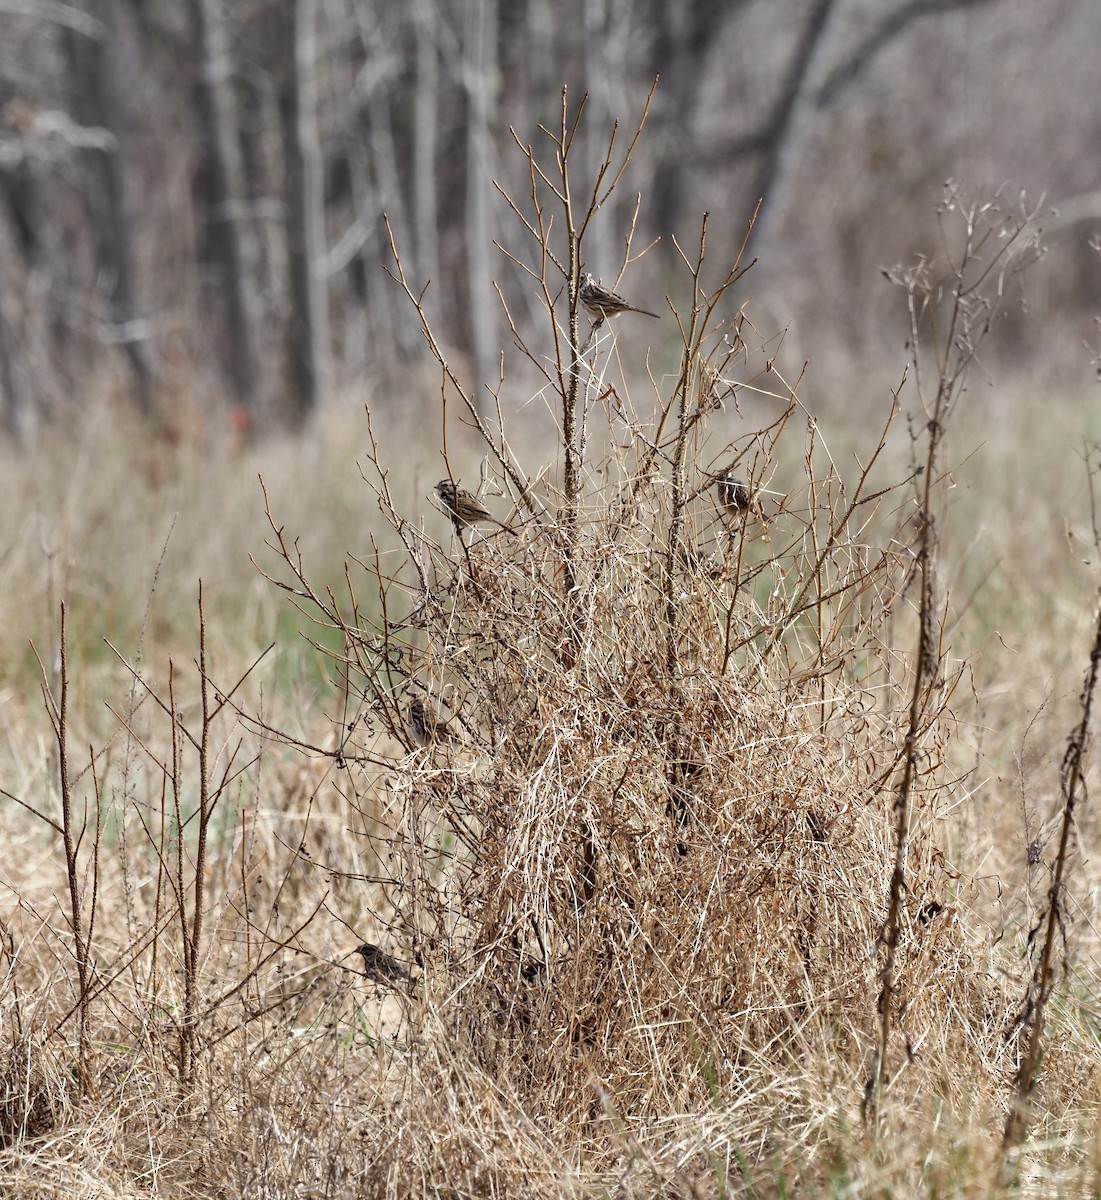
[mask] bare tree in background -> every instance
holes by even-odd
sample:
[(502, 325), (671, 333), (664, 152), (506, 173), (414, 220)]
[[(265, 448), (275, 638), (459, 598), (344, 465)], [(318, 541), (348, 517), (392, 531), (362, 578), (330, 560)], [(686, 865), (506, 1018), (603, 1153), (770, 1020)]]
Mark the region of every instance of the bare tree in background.
[(439, 282), (439, 257), (437, 175), (439, 77), (438, 20), (434, 0), (413, 0), (411, 12), (415, 43), (415, 78), (413, 130), (413, 213), (416, 266), (422, 286), (430, 281)]
[(329, 319), (327, 258), (322, 163), (317, 114), (318, 91), (317, 0), (292, 0), (284, 16), (292, 67), (287, 73), (281, 106), (288, 179), (287, 228), (291, 300), (287, 336), (287, 355), (291, 376), (288, 409), (292, 424), (302, 424), (317, 406), (329, 385), (331, 336)]
[(95, 37), (69, 27), (61, 33), (70, 70), (72, 114), (79, 125), (96, 127), (102, 136), (87, 142), (81, 154), (88, 179), (84, 188), (98, 276), (96, 290), (105, 304), (102, 340), (123, 345), (132, 370), (134, 394), (140, 409), (148, 415), (152, 402), (152, 375), (148, 354), (149, 324), (139, 317), (132, 240), (136, 231), (128, 188), (129, 155), (126, 119), (119, 91), (127, 73), (123, 63), (124, 33), (118, 0), (92, 0), (91, 13), (99, 21), (100, 31)]
[[(585, 86), (590, 98), (587, 116), (582, 129), (585, 148), (585, 160), (590, 171), (595, 171), (607, 150), (607, 128), (632, 108), (627, 101), (628, 81), (628, 48), (631, 31), (637, 27), (635, 0), (593, 0), (584, 7), (584, 24)], [(594, 222), (589, 234), (586, 268), (599, 276), (614, 276), (622, 246), (620, 239), (623, 232), (613, 214), (630, 198), (626, 190), (623, 196), (616, 196), (609, 202), (613, 207), (604, 219)]]
[(466, 248), (469, 295), (469, 325), (475, 376), (484, 384), (493, 384), (496, 376), (494, 362), (499, 346), (499, 308), (492, 284), (490, 210), (493, 195), (492, 180), (490, 125), (496, 119), (497, 65), (496, 48), (497, 0), (468, 0), (463, 42), (462, 78), (467, 100)]
[[(63, 409), (95, 379), (115, 378), (121, 360), (139, 405), (149, 407), (155, 383), (188, 389), (211, 363), (228, 379), (228, 398), (258, 419), (300, 422), (318, 405), (332, 363), (333, 390), (406, 381), (422, 350), (418, 333), (393, 302), (386, 215), (450, 350), (468, 357), (484, 386), (496, 383), (499, 353), (508, 348), (495, 278), (521, 331), (534, 319), (508, 258), (519, 234), (492, 187), (520, 186), (507, 145), (540, 141), (565, 85), (573, 101), (588, 93), (594, 116), (621, 117), (660, 74), (653, 112), (655, 135), (632, 157), (630, 186), (601, 210), (585, 244), (591, 267), (601, 277), (616, 269), (635, 194), (641, 192), (640, 232), (661, 239), (646, 269), (665, 275), (677, 253), (672, 240), (702, 208), (714, 213), (709, 252), (730, 256), (759, 197), (766, 200), (749, 249), (773, 265), (767, 277), (813, 343), (814, 311), (841, 310), (855, 339), (878, 337), (888, 317), (858, 302), (877, 263), (909, 253), (946, 173), (1042, 182), (1053, 202), (1089, 192), (1090, 109), (1072, 101), (1093, 86), (1087, 50), (1101, 32), (1099, 8), (1086, 0), (893, 0), (797, 0), (780, 11), (763, 0), (409, 0), (401, 5), (362, 0), (187, 0), (184, 5), (88, 0), (82, 5), (0, 0), (0, 428), (12, 430)], [(1082, 314), (1096, 308), (1094, 273), (1076, 268), (1058, 274), (1059, 302)], [(1024, 98), (1042, 59), (1052, 91), (1030, 101)], [(987, 49), (989, 37), (1012, 24), (1032, 33)], [(795, 266), (810, 244), (819, 268), (813, 275)], [(579, 157), (594, 158), (583, 129)]]
[(751, 212), (759, 200), (763, 200), (752, 240), (754, 253), (761, 253), (782, 223), (791, 192), (790, 180), (807, 139), (811, 136), (814, 119), (814, 99), (812, 85), (827, 46), (836, 0), (814, 0), (789, 68), (765, 138), (766, 151), (749, 198)]
[(9, 436), (18, 436), (20, 432), (20, 414), (23, 408), (22, 396), (17, 381), (17, 367), (12, 355), (12, 337), (6, 309), (6, 291), (2, 274), (0, 274), (0, 429)]
[(412, 345), (416, 334), (393, 302), (392, 286), (383, 269), (390, 256), (384, 229), (384, 212), (405, 235), (410, 230), (409, 205), (401, 175), (410, 158), (408, 143), (400, 134), (414, 123), (406, 117), (408, 90), (402, 87), (404, 9), (355, 1), (350, 5), (349, 34), (343, 43), (340, 66), (335, 67), (331, 51), (325, 62), (328, 74), (335, 69), (348, 74), (349, 111), (340, 124), (342, 135), (333, 154), (340, 166), (341, 186), (328, 265), (332, 286), (355, 298), (356, 309), (342, 314), (345, 362), (357, 371), (366, 371), (377, 377), (390, 374)]
[(230, 353), (230, 373), (237, 403), (254, 415), (265, 397), (261, 369), (262, 307), (259, 291), (260, 251), (247, 199), (236, 103), (233, 92), (234, 72), (221, 0), (187, 0), (199, 70), (199, 111), (209, 176), (208, 218), (214, 251), (228, 306)]
[(705, 101), (714, 101), (708, 90), (708, 76), (713, 54), (722, 43), (725, 28), (752, 0), (684, 0), (684, 3), (655, 5), (656, 40), (654, 61), (663, 78), (656, 109), (662, 167), (654, 175), (654, 185), (651, 198), (661, 230), (675, 231), (686, 213), (693, 222), (697, 216), (688, 200), (693, 190), (693, 183), (703, 173), (711, 156), (701, 156), (698, 137), (699, 117)]

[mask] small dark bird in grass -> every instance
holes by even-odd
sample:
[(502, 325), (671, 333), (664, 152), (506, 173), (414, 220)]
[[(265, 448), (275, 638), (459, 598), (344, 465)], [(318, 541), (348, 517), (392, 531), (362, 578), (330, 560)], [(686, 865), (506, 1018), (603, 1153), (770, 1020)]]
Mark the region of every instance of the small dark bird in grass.
[(750, 508), (751, 496), (748, 485), (741, 479), (727, 472), (716, 479), (716, 490), (720, 503), (727, 512), (733, 515)]
[(434, 743), (456, 741), (455, 736), (447, 727), (445, 722), (431, 710), (419, 696), (415, 696), (409, 704), (408, 713), (408, 729), (417, 746), (423, 748)]
[(412, 985), (413, 979), (401, 964), (393, 957), (374, 944), (364, 942), (355, 951), (362, 956), (364, 963), (364, 974), (375, 982), (385, 986)]
[(764, 514), (760, 504), (745, 481), (728, 470), (714, 476), (717, 498), (727, 516), (736, 517), (747, 511), (764, 520)]

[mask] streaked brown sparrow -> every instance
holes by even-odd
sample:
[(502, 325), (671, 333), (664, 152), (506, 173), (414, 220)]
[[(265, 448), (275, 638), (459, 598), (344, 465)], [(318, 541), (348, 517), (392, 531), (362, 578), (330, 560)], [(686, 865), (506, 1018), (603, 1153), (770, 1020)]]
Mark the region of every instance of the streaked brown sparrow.
[(605, 319), (627, 312), (636, 312), (659, 320), (659, 314), (633, 306), (617, 293), (605, 288), (590, 274), (586, 274), (585, 279), (580, 288), (579, 297), (586, 311), (595, 323), (594, 327), (602, 324)]
[(751, 494), (748, 483), (728, 471), (715, 477), (716, 490), (719, 501), (723, 508), (731, 515), (736, 515), (753, 507)]
[(402, 984), (412, 985), (414, 979), (396, 959), (374, 944), (364, 942), (355, 951), (362, 956), (364, 963), (364, 974), (377, 983), (390, 986)]
[(408, 710), (408, 726), (410, 734), (417, 745), (422, 748), (436, 742), (453, 741), (455, 735), (448, 730), (445, 723), (427, 707), (420, 696), (415, 696), (410, 702)]
[(449, 477), (441, 480), (434, 486), (444, 512), (450, 518), (457, 534), (470, 525), (489, 521), (509, 533), (516, 533), (510, 526), (496, 518), (468, 491), (454, 484)]

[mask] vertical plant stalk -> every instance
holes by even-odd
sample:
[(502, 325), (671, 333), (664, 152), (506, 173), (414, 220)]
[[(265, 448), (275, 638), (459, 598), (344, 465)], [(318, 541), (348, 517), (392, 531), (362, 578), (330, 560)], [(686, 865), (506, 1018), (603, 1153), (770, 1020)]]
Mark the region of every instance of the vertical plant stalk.
[(86, 1059), (89, 994), (88, 948), (85, 936), (79, 876), (79, 849), (80, 837), (74, 830), (71, 780), (69, 775), (68, 738), (68, 672), (66, 607), (63, 601), (60, 608), (60, 667), (59, 696), (56, 704), (45, 689), (58, 748), (62, 814), (62, 829), (70, 905), (70, 921), (74, 939), (74, 954), (77, 968), (79, 997), (78, 1053), (82, 1068)]
[(168, 870), (169, 861), (168, 857), (167, 834), (169, 827), (167, 807), (168, 778), (162, 774), (160, 792), (158, 843), (153, 927), (155, 934), (152, 946), (150, 972), (150, 994), (155, 1002), (159, 997), (160, 983), (159, 969), (160, 947), (160, 932), (165, 925), (164, 911), (166, 890), (171, 887), (171, 879)]
[[(934, 571), (936, 562), (932, 517), (927, 517), (922, 534), (918, 557), (921, 588), (919, 643), (908, 717), (902, 773), (893, 804), (895, 853), (889, 889), (888, 914), (880, 937), (886, 953), (880, 975), (880, 991), (878, 1000), (879, 1032), (875, 1069), (869, 1085), (872, 1112), (877, 1122), (885, 1076), (888, 1043), (892, 1027), (896, 984), (895, 966), (901, 931), (902, 903), (907, 890), (906, 867), (908, 858), (912, 793), (918, 775), (917, 756), (926, 697), (939, 672), (940, 656), (934, 640)], [(930, 492), (926, 478), (926, 502)]]
[[(887, 916), (879, 939), (885, 948), (878, 1001), (879, 1031), (875, 1068), (865, 1090), (865, 1114), (870, 1110), (877, 1127), (886, 1072), (887, 1049), (893, 1023), (896, 986), (895, 966), (901, 933), (902, 903), (907, 890), (906, 867), (908, 858), (912, 795), (919, 773), (917, 759), (925, 702), (940, 673), (941, 659), (939, 640), (934, 631), (935, 615), (943, 628), (943, 611), (935, 614), (936, 539), (933, 494), (938, 453), (953, 399), (962, 385), (971, 356), (956, 343), (961, 324), (966, 324), (963, 302), (965, 291), (961, 266), (952, 298), (949, 323), (943, 343), (945, 349), (933, 404), (926, 412), (928, 438), (917, 519), (921, 522), (916, 568), (920, 581), (919, 637), (904, 743), (903, 767), (894, 802), (894, 860), (889, 888)], [(916, 280), (912, 280), (908, 291), (915, 376), (920, 380), (919, 310), (915, 305)], [(970, 240), (960, 261), (966, 266), (973, 258)]]
[[(198, 1018), (198, 971), (205, 912), (205, 868), (207, 841), (212, 808), (209, 780), (209, 751), (211, 719), (205, 645), (205, 617), (201, 579), (198, 593), (199, 629), (199, 658), (201, 725), (198, 747), (199, 761), (199, 787), (198, 824), (194, 871), (193, 906), (190, 930), (184, 941), (184, 977), (185, 981), (182, 1064), (185, 1068), (181, 1082), (189, 1089), (194, 1080), (195, 1054)], [(183, 832), (181, 825), (180, 836), (182, 848)]]
[(701, 344), (701, 314), (707, 307), (701, 288), (701, 276), (705, 259), (708, 214), (704, 214), (701, 225), (698, 251), (695, 261), (691, 266), (693, 295), (689, 324), (684, 337), (681, 370), (675, 393), (677, 427), (672, 466), (672, 509), (670, 517), (664, 586), (666, 630), (666, 666), (671, 679), (679, 672), (679, 650), (678, 605), (676, 585), (677, 569), (683, 537), (684, 514), (688, 496), (686, 469), (688, 435), (691, 424), (688, 418), (688, 399), (702, 378), (703, 356)]
[(1022, 1023), (1027, 1032), (1026, 1048), (1015, 1079), (1015, 1094), (1003, 1135), (1003, 1148), (1008, 1151), (1018, 1146), (1025, 1138), (1031, 1117), (1031, 1101), (1041, 1057), (1047, 1004), (1051, 996), (1055, 974), (1054, 962), (1056, 935), (1063, 914), (1070, 841), (1082, 779), (1084, 754), (1088, 741), (1092, 708), (1101, 666), (1101, 610), (1099, 606), (1087, 673), (1080, 697), (1081, 718), (1071, 733), (1061, 767), (1061, 784), (1063, 804), (1059, 844), (1047, 897), (1047, 912), (1035, 928), (1044, 927), (1044, 939), (1024, 1001)]
[(575, 553), (582, 481), (577, 456), (577, 418), (580, 390), (580, 306), (581, 236), (576, 223), (570, 187), (569, 164), (570, 148), (585, 106), (583, 100), (572, 127), (568, 121), (567, 90), (564, 86), (561, 93), (561, 119), (558, 152), (561, 186), (561, 199), (567, 231), (567, 270), (569, 337), (569, 355), (564, 388), (562, 392), (562, 422), (564, 506), (560, 517), (565, 541), (565, 582), (567, 595), (576, 598), (576, 576)]
[(170, 657), (168, 667), (168, 712), (171, 728), (171, 788), (173, 800), (173, 815), (175, 838), (174, 885), (180, 925), (185, 995), (185, 1020), (179, 1028), (177, 1070), (180, 1089), (185, 1089), (192, 1076), (192, 1047), (191, 1032), (186, 1019), (188, 997), (192, 994), (190, 936), (185, 902), (184, 863), (184, 836), (185, 822), (182, 809), (181, 790), (181, 719), (175, 703), (175, 674), (174, 663)]
[(887, 1049), (895, 1013), (895, 964), (900, 937), (913, 793), (919, 776), (918, 743), (922, 733), (927, 702), (940, 677), (943, 654), (939, 639), (944, 627), (945, 609), (934, 600), (936, 549), (933, 491), (937, 475), (937, 457), (948, 419), (982, 343), (1006, 297), (1008, 283), (1035, 261), (1038, 249), (1027, 233), (1033, 219), (1024, 213), (1008, 218), (992, 205), (961, 205), (956, 188), (950, 186), (939, 214), (946, 248), (953, 243), (942, 228), (949, 214), (958, 214), (964, 225), (964, 237), (958, 255), (945, 252), (952, 283), (945, 290), (948, 319), (943, 328), (937, 323), (939, 290), (933, 284), (925, 261), (894, 279), (906, 288), (911, 328), (911, 360), (918, 397), (922, 397), (925, 355), (922, 349), (922, 330), (928, 321), (936, 370), (936, 392), (932, 404), (923, 406), (927, 439), (926, 456), (914, 475), (923, 476), (916, 519), (920, 524), (915, 569), (920, 579), (919, 641), (908, 713), (902, 772), (894, 803), (894, 861), (890, 883), (888, 913), (879, 939), (885, 950), (878, 1004), (879, 1032), (874, 1071), (865, 1086), (864, 1111), (878, 1121), (886, 1070)]

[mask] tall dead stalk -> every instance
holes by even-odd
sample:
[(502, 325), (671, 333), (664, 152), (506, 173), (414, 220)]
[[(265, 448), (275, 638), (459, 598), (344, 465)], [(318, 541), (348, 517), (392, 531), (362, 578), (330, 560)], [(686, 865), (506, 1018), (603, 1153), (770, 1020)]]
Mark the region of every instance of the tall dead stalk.
[[(1033, 1118), (1033, 1104), (1037, 1073), (1042, 1060), (1045, 1019), (1056, 976), (1055, 966), (1056, 944), (1065, 916), (1066, 878), (1076, 811), (1083, 791), (1083, 762), (1089, 741), (1093, 706), (1101, 663), (1101, 610), (1100, 606), (1096, 619), (1088, 666), (1079, 701), (1080, 718), (1069, 736), (1060, 771), (1062, 803), (1058, 848), (1052, 868), (1046, 909), (1029, 933), (1028, 944), (1033, 954), (1033, 969), (1021, 1011), (1020, 1024), (1025, 1034), (1025, 1044), (1014, 1082), (1015, 1091), (1003, 1135), (1003, 1150), (1007, 1156), (1003, 1164), (1003, 1175), (1007, 1180), (1013, 1172), (1008, 1154), (1024, 1142)], [(1043, 936), (1036, 951), (1036, 937), (1042, 928)]]
[[(902, 916), (908, 887), (908, 861), (914, 799), (922, 771), (923, 738), (931, 726), (929, 714), (936, 706), (936, 694), (946, 686), (943, 671), (948, 600), (937, 595), (937, 516), (940, 455), (948, 423), (981, 347), (1004, 303), (1010, 281), (1033, 262), (1038, 251), (1027, 235), (1034, 213), (1004, 214), (994, 203), (961, 205), (957, 190), (950, 184), (939, 214), (947, 280), (942, 283), (933, 276), (934, 264), (924, 261), (891, 277), (905, 289), (909, 311), (913, 375), (925, 452), (916, 466), (917, 496), (913, 520), (918, 526), (914, 568), (918, 585), (917, 630), (900, 772), (893, 797), (893, 859), (887, 899), (887, 913), (879, 937), (883, 950), (877, 1006), (878, 1032), (873, 1071), (865, 1086), (864, 1109), (877, 1130), (887, 1076), (889, 1042), (898, 1016), (896, 959), (904, 932)], [(926, 344), (930, 344), (935, 368), (930, 399), (926, 384)]]

